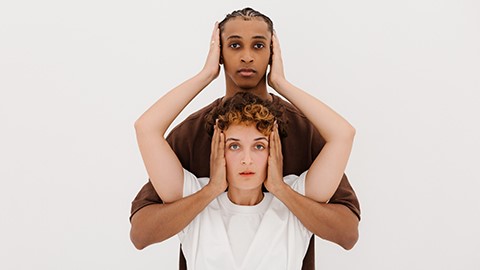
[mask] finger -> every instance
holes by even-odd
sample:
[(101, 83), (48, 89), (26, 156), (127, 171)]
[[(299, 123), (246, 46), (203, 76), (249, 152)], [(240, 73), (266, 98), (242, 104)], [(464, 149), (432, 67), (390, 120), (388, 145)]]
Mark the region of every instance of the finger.
[(274, 129), (273, 133), (272, 131), (273, 135), (272, 141), (274, 142), (275, 147), (274, 151), (275, 149), (274, 155), (275, 153), (275, 158), (278, 159), (278, 146), (277, 135), (277, 131)]
[(280, 51), (280, 45), (278, 36), (276, 32), (274, 32), (274, 34), (272, 36), (272, 40), (273, 46), (275, 50)]
[(274, 129), (271, 134), (272, 135), (271, 138), (272, 151), (271, 155), (276, 159), (278, 157), (278, 153), (276, 137), (276, 133), (275, 129)]
[(274, 137), (275, 131), (276, 130), (272, 130), (271, 134), (270, 135), (269, 141), (270, 141), (269, 145), (270, 151), (269, 153), (270, 157), (274, 157), (276, 152), (275, 139), (275, 135)]
[(277, 142), (279, 154), (280, 159), (283, 159), (282, 150), (282, 146), (280, 136), (278, 130), (278, 123), (277, 125), (276, 132), (277, 138)]
[(278, 38), (276, 34), (276, 32), (272, 37), (273, 51), (273, 55), (276, 59), (280, 60), (281, 58), (281, 50)]
[(224, 153), (225, 145), (224, 136), (223, 132), (219, 132), (221, 131), (217, 132), (219, 133), (219, 147), (218, 147), (219, 149), (218, 153), (220, 157), (224, 158)]
[(220, 30), (218, 20), (215, 24), (214, 40), (219, 43), (217, 44), (220, 45), (219, 40), (220, 42)]
[(211, 152), (211, 157), (213, 158), (217, 157), (216, 156), (218, 145), (218, 129), (216, 124), (214, 127), (213, 137), (212, 135)]
[(217, 22), (215, 22), (214, 28), (212, 32), (211, 41), (211, 46), (219, 46), (219, 36), (220, 30), (218, 26), (219, 26), (218, 20)]

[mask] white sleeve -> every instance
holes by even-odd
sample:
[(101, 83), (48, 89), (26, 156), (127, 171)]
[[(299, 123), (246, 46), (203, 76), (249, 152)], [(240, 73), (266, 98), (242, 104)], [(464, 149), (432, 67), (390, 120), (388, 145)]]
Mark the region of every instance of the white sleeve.
[(183, 169), (184, 173), (183, 198), (184, 197), (186, 197), (197, 192), (205, 186), (209, 182), (209, 178), (201, 177), (203, 178), (198, 178), (192, 173), (185, 169)]
[[(299, 176), (293, 175), (289, 175), (284, 177), (284, 181), (294, 190), (305, 197), (305, 182), (307, 171), (306, 171)], [(292, 219), (291, 223), (296, 230), (301, 233), (302, 237), (299, 238), (298, 241), (303, 241), (306, 246), (313, 234), (313, 233), (309, 231), (297, 217), (290, 211), (289, 212), (290, 218)], [(304, 244), (300, 245), (301, 246)]]
[(291, 188), (302, 195), (305, 195), (305, 183), (306, 175), (308, 171), (304, 171), (300, 176), (292, 175), (288, 175), (284, 177), (284, 182), (288, 184)]
[[(207, 183), (208, 185), (209, 178), (198, 178), (192, 173), (185, 169), (183, 169), (184, 171), (184, 180), (183, 193), (183, 197), (186, 197), (191, 195), (197, 192), (203, 188)], [(197, 218), (194, 218), (188, 225), (177, 234), (182, 243), (185, 236), (191, 228), (193, 226), (198, 226), (198, 222)]]
[(184, 173), (184, 178), (183, 193), (183, 197), (186, 197), (200, 190), (201, 188), (200, 184), (197, 177), (187, 170), (185, 169), (183, 169)]

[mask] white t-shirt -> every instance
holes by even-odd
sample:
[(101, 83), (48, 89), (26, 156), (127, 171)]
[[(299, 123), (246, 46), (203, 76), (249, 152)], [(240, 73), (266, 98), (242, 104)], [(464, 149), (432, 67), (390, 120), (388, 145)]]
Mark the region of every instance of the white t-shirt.
[[(232, 203), (228, 198), (227, 193), (223, 193), (214, 200), (183, 230), (178, 234), (180, 239), (189, 270), (243, 269), (247, 270), (260, 269), (290, 270), (295, 269), (301, 269), (303, 260), (312, 234), (303, 225), (288, 209), (284, 204), (270, 193), (264, 193), (264, 197), (259, 204), (252, 206), (243, 206)], [(198, 191), (209, 182), (209, 178), (198, 178), (184, 169), (184, 188), (183, 195), (188, 196)], [(300, 176), (290, 175), (285, 177), (284, 181), (300, 194), (304, 195), (305, 172)]]

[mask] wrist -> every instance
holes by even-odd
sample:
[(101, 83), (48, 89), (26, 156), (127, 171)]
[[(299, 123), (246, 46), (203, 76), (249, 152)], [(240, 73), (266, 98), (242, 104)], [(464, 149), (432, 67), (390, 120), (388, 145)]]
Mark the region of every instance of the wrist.
[(203, 69), (194, 77), (196, 77), (200, 80), (206, 85), (208, 85), (214, 78), (212, 74), (207, 70)]
[(199, 76), (205, 80), (209, 81), (207, 82), (209, 83), (215, 79), (218, 75), (219, 71), (218, 69), (216, 70), (212, 70), (206, 67), (205, 67), (196, 75)]
[(275, 88), (275, 91), (280, 92), (287, 87), (288, 83), (288, 82), (285, 77), (279, 76), (277, 77), (271, 81), (271, 85), (274, 90)]
[(271, 193), (276, 197), (278, 198), (288, 190), (288, 188), (291, 188), (284, 182), (282, 181), (277, 184), (266, 186), (267, 190)]
[(226, 187), (223, 186), (215, 183), (210, 178), (210, 182), (203, 188), (208, 195), (213, 197), (214, 199), (226, 190)]

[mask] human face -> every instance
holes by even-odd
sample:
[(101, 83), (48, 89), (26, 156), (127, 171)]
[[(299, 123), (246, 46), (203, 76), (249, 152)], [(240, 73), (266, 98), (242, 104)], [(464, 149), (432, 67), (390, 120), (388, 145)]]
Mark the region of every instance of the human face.
[(253, 190), (260, 189), (266, 178), (267, 172), (267, 165), (269, 153), (269, 144), (268, 137), (259, 132), (254, 125), (237, 124), (229, 126), (224, 132), (225, 138), (225, 154), (227, 177), (229, 189), (246, 190)]
[(270, 47), (272, 35), (266, 22), (260, 18), (252, 18), (249, 20), (244, 20), (241, 16), (227, 21), (221, 34), (223, 63), (225, 71), (227, 89), (232, 89), (237, 91), (254, 89), (260, 87), (266, 88), (265, 74), (270, 60)]

